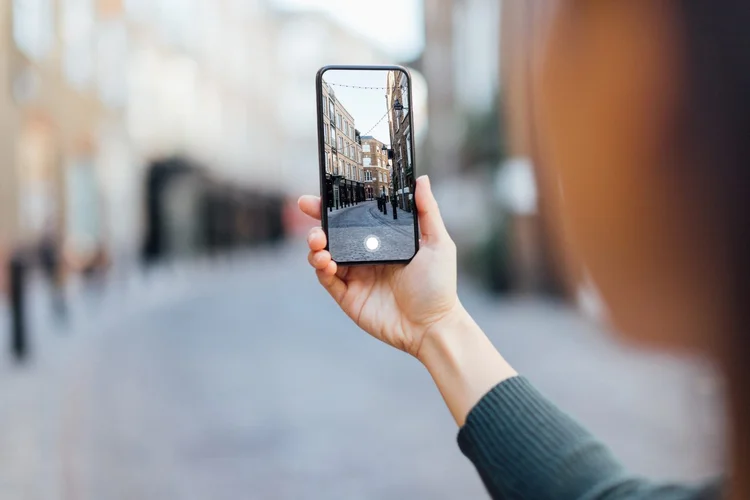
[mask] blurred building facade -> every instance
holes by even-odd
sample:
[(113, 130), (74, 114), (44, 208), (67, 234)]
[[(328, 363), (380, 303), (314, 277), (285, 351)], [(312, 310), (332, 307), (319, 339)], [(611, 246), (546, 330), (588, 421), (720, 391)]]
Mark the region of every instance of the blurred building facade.
[(420, 168), (428, 166), (439, 202), (450, 209), (443, 211), (446, 222), (460, 248), (484, 252), (478, 272), (488, 275), (494, 289), (524, 293), (562, 290), (563, 279), (552, 232), (558, 229), (549, 224), (547, 215), (553, 210), (552, 201), (541, 196), (544, 179), (535, 165), (533, 125), (534, 105), (530, 98), (530, 73), (538, 61), (538, 42), (544, 34), (555, 3), (542, 0), (489, 2), (482, 0), (424, 0), (426, 49), (415, 65), (424, 75), (429, 85), (429, 128), (426, 140), (419, 152)]
[(489, 2), (485, 0), (424, 0), (425, 49), (417, 65), (429, 83), (428, 109), (430, 128), (426, 142), (430, 173), (438, 182), (442, 178), (453, 177), (464, 164), (461, 157), (461, 145), (466, 139), (467, 119), (473, 115), (487, 113), (496, 98), (499, 86), (498, 55), (500, 48), (500, 36), (501, 2)]
[(386, 64), (390, 59), (371, 42), (348, 29), (327, 16), (317, 12), (280, 12), (274, 14), (279, 23), (274, 54), (278, 65), (277, 79), (280, 83), (273, 93), (278, 96), (275, 113), (280, 119), (284, 134), (281, 145), (282, 155), (280, 169), (292, 193), (314, 193), (319, 191), (317, 156), (316, 98), (314, 76), (320, 67), (333, 64)]
[[(319, 12), (282, 11), (265, 0), (28, 0), (0, 4), (1, 93), (0, 104), (0, 260), (19, 244), (32, 244), (51, 226), (62, 228), (69, 252), (83, 262), (104, 246), (119, 262), (135, 258), (152, 228), (147, 223), (153, 212), (147, 203), (150, 168), (165, 164), (163, 160), (179, 156), (200, 167), (201, 175), (191, 174), (166, 191), (164, 206), (155, 211), (176, 218), (164, 232), (187, 246), (227, 239), (199, 226), (229, 210), (239, 226), (265, 223), (250, 214), (267, 210), (265, 203), (248, 201), (248, 192), (292, 195), (319, 191), (314, 73), (326, 64), (386, 64), (391, 60), (369, 41)], [(420, 171), (427, 165), (442, 204), (451, 207), (443, 214), (459, 242), (473, 243), (491, 228), (492, 189), (482, 165), (468, 165), (462, 151), (471, 117), (491, 109), (503, 117), (504, 128), (505, 156), (511, 159), (530, 159), (527, 81), (528, 17), (550, 10), (538, 2), (487, 2), (480, 0), (424, 0), (426, 51), (414, 65), (429, 83), (426, 112), (418, 109), (415, 121), (429, 114), (426, 138), (417, 142)], [(336, 99), (334, 89), (324, 89), (326, 161), (328, 175), (337, 179), (339, 205), (379, 196), (384, 190), (405, 207), (409, 194), (409, 134), (418, 132), (395, 128), (411, 110), (405, 94), (390, 98), (392, 164), (380, 141), (360, 136), (354, 119)], [(521, 242), (514, 252), (523, 261), (513, 266), (528, 270), (523, 286), (536, 287), (550, 273), (544, 234), (546, 200), (539, 199), (538, 214), (530, 214), (526, 228), (509, 239)], [(235, 202), (220, 201), (225, 185), (247, 189), (233, 194)], [(503, 97), (502, 112), (492, 105), (501, 86)]]
[(424, 76), (429, 86), (428, 101), (429, 126), (424, 142), (417, 144), (418, 173), (430, 173), (438, 202), (450, 207), (443, 215), (460, 248), (473, 248), (482, 244), (492, 229), (492, 219), (486, 215), (492, 212), (493, 196), (490, 176), (492, 170), (497, 168), (498, 158), (482, 158), (475, 160), (470, 153), (481, 148), (498, 150), (497, 134), (485, 137), (490, 126), (477, 127), (486, 134), (481, 136), (469, 130), (469, 122), (481, 120), (496, 124), (498, 112), (493, 104), (498, 94), (498, 65), (500, 9), (496, 3), (479, 0), (424, 0), (425, 48), (421, 58), (413, 64)]
[[(293, 195), (318, 190), (314, 74), (321, 65), (341, 63), (382, 64), (388, 59), (370, 43), (318, 12), (283, 12), (266, 0), (157, 0), (32, 0), (0, 2), (0, 86), (0, 158), (0, 261), (18, 246), (34, 244), (48, 226), (61, 227), (71, 254), (83, 261), (105, 246), (119, 262), (134, 259), (146, 234), (148, 166), (178, 155), (202, 166), (206, 178), (269, 193)], [(364, 174), (355, 124), (342, 114), (342, 125), (336, 128), (337, 158), (330, 163), (343, 173), (350, 198), (364, 197)], [(182, 196), (191, 191), (180, 182)]]
[(429, 86), (428, 102), (429, 126), (425, 147), (430, 175), (438, 183), (451, 176), (460, 163), (461, 125), (458, 115), (455, 94), (456, 77), (455, 72), (454, 27), (454, 11), (457, 0), (424, 0), (425, 22), (425, 47), (420, 66)]
[(98, 55), (102, 60), (114, 55), (105, 44), (100, 45), (100, 53), (95, 54), (93, 44), (87, 60), (76, 51), (82, 37), (94, 38), (96, 34), (82, 19), (82, 14), (98, 15), (107, 23), (112, 13), (110, 2), (60, 2), (38, 0), (31, 2), (3, 2), (0, 8), (3, 28), (0, 37), (0, 55), (3, 61), (2, 92), (0, 98), (0, 120), (3, 132), (0, 147), (0, 182), (3, 191), (0, 203), (0, 245), (8, 252), (14, 246), (26, 246), (37, 240), (52, 227), (65, 232), (68, 246), (76, 256), (89, 257), (106, 237), (106, 227), (101, 223), (105, 207), (102, 202), (97, 169), (97, 157), (102, 151), (99, 147), (100, 124), (119, 114), (117, 107), (107, 105), (99, 96), (114, 93), (110, 81), (92, 74), (92, 64)]
[(2, 238), (6, 247), (36, 240), (47, 223), (63, 227), (67, 244), (74, 255), (84, 257), (101, 244), (132, 254), (140, 236), (142, 166), (148, 158), (177, 151), (211, 160), (211, 165), (224, 170), (221, 174), (259, 183), (278, 178), (273, 175), (262, 176), (263, 153), (253, 152), (257, 165), (246, 169), (250, 155), (246, 138), (250, 111), (264, 102), (261, 89), (248, 93), (250, 82), (262, 86), (262, 79), (251, 79), (248, 64), (239, 64), (248, 49), (268, 41), (257, 17), (261, 2), (186, 2), (167, 12), (159, 2), (107, 0), (36, 0), (2, 3), (3, 37), (0, 47), (5, 61), (3, 116), (2, 176), (7, 195), (2, 197)]
[(507, 0), (502, 3), (500, 74), (503, 97), (501, 111), (504, 126), (502, 131), (507, 150), (503, 177), (512, 209), (512, 219), (508, 228), (514, 287), (523, 291), (547, 290), (572, 296), (574, 287), (565, 264), (568, 259), (561, 244), (560, 228), (553, 223), (551, 215), (555, 210), (555, 200), (535, 193), (555, 193), (556, 188), (545, 185), (553, 181), (546, 176), (539, 154), (535, 125), (537, 108), (532, 91), (532, 78), (539, 65), (541, 55), (540, 50), (554, 7), (553, 3), (537, 0), (518, 2)]

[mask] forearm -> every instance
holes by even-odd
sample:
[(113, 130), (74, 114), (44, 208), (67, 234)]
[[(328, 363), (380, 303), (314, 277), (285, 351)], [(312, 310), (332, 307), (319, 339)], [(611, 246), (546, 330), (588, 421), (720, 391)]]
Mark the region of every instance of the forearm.
[(418, 357), (428, 370), (436, 384), (457, 424), (462, 427), (468, 414), (481, 398), (500, 382), (517, 375), (516, 371), (506, 362), (481, 329), (461, 306), (456, 312), (438, 324), (426, 335)]
[(700, 498), (718, 498), (718, 495), (703, 497), (716, 491), (718, 485), (712, 484), (700, 489), (670, 485), (658, 485), (630, 476), (611, 455), (608, 449), (540, 394), (505, 361), (471, 317), (461, 308), (459, 312), (434, 327), (425, 338), (418, 357), (428, 369), (461, 430), (458, 443), (464, 453), (474, 464), (493, 498), (549, 498), (622, 499), (626, 498), (692, 500)]

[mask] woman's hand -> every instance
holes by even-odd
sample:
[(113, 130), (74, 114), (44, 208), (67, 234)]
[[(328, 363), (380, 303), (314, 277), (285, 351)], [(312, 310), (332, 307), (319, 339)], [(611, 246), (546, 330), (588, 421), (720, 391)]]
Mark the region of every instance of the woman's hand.
[[(427, 177), (419, 177), (415, 193), (421, 236), (420, 250), (408, 265), (380, 265), (339, 268), (326, 249), (326, 237), (321, 228), (314, 228), (308, 236), (310, 264), (316, 269), (318, 279), (348, 316), (371, 335), (418, 358), (428, 369), (459, 426), (463, 424), (470, 409), (496, 384), (516, 374), (460, 304), (457, 295), (456, 247), (446, 231)], [(322, 216), (320, 199), (314, 196), (303, 196), (298, 203), (303, 213), (318, 219)]]
[[(320, 227), (312, 230), (308, 237), (310, 263), (316, 270), (318, 279), (346, 314), (359, 326), (377, 339), (419, 358), (424, 340), (439, 330), (439, 325), (455, 320), (463, 311), (457, 296), (456, 246), (446, 231), (427, 176), (418, 178), (415, 195), (421, 233), (420, 249), (408, 265), (381, 265), (346, 267), (338, 267), (326, 249), (326, 235)], [(320, 197), (304, 196), (299, 201), (300, 210), (319, 221), (321, 217)]]

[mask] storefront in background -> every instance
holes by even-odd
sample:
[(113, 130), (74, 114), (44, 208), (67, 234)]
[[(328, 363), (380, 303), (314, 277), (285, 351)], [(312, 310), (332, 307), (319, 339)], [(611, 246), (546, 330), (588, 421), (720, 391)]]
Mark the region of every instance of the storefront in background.
[(66, 215), (65, 219), (66, 249), (70, 256), (84, 266), (89, 262), (95, 259), (105, 243), (96, 169), (92, 157), (88, 155), (83, 155), (68, 160), (65, 169), (65, 185)]
[(29, 114), (22, 122), (16, 148), (16, 167), (18, 215), (16, 237), (17, 243), (35, 241), (52, 225), (59, 225), (62, 220), (62, 194), (59, 188), (59, 146), (51, 120), (42, 114)]

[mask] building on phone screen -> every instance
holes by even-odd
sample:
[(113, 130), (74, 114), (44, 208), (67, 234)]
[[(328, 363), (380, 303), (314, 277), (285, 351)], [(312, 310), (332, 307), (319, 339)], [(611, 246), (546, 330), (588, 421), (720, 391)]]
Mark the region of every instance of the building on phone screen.
[(362, 146), (359, 132), (356, 128), (354, 118), (337, 98), (333, 88), (323, 80), (321, 100), (321, 106), (323, 118), (323, 136), (325, 161), (327, 198), (329, 211), (351, 206), (359, 203), (365, 200), (365, 175), (362, 166)]
[(391, 176), (388, 152), (388, 146), (372, 136), (362, 136), (363, 160), (363, 166), (365, 178), (365, 194), (367, 199), (371, 200), (385, 195), (390, 198), (391, 194)]
[(392, 161), (392, 183), (391, 190), (399, 208), (408, 212), (412, 211), (413, 198), (412, 194), (414, 190), (415, 181), (413, 172), (410, 115), (411, 107), (409, 99), (407, 74), (400, 70), (389, 72), (387, 80), (387, 99)]

